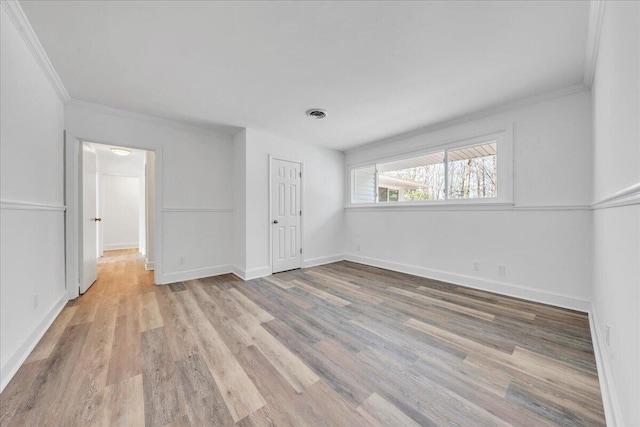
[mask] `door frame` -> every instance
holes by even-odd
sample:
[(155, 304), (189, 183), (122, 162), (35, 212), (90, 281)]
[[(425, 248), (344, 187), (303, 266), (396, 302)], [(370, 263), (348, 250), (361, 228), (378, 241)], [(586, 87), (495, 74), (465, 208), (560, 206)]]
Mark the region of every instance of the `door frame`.
[(278, 160), (296, 163), (300, 164), (301, 179), (300, 186), (300, 210), (304, 213), (300, 217), (300, 246), (302, 250), (300, 261), (300, 269), (304, 268), (304, 257), (305, 253), (304, 236), (304, 220), (305, 214), (304, 201), (305, 197), (304, 196), (305, 191), (304, 185), (305, 179), (304, 166), (304, 162), (296, 159), (269, 154), (268, 157), (268, 216), (269, 238), (268, 246), (269, 260), (270, 274), (273, 274), (273, 229), (272, 224), (273, 220), (272, 213), (272, 198), (273, 194), (272, 183), (273, 160)]
[[(68, 299), (72, 300), (79, 296), (80, 277), (80, 265), (82, 254), (82, 231), (80, 225), (80, 208), (82, 204), (81, 184), (82, 180), (82, 166), (81, 155), (83, 142), (89, 142), (117, 146), (123, 146), (122, 144), (103, 141), (71, 135), (65, 129), (65, 163), (64, 170), (66, 207), (65, 230), (66, 258), (66, 287)], [(153, 227), (155, 256), (154, 263), (154, 284), (162, 283), (162, 256), (163, 252), (162, 225), (163, 187), (162, 178), (163, 174), (162, 147), (152, 147), (130, 144), (123, 147), (155, 152), (155, 204), (154, 208), (155, 222)]]

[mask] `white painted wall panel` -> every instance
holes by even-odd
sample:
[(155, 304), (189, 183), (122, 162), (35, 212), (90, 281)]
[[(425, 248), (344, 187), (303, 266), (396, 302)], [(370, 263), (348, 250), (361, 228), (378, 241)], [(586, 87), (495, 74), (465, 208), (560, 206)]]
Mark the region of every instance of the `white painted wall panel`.
[[(592, 301), (597, 318), (606, 377), (612, 387), (609, 391), (613, 399), (611, 411), (616, 417), (617, 425), (632, 426), (640, 425), (640, 322), (640, 205), (598, 210), (594, 212), (594, 275)], [(640, 185), (640, 2), (606, 2), (593, 87), (594, 167), (594, 200), (598, 201), (634, 185)], [(610, 326), (610, 345), (605, 343), (606, 325)]]
[[(1, 250), (0, 254), (0, 388), (3, 388), (66, 301), (65, 287), (63, 185), (63, 104), (2, 6), (0, 10), (0, 123), (0, 198), (3, 202), (0, 217)], [(7, 201), (18, 201), (55, 206), (51, 209), (35, 210), (17, 206), (17, 210), (7, 208)]]
[(104, 250), (132, 248), (138, 248), (139, 242), (139, 213), (140, 187), (140, 179), (136, 177), (106, 175), (102, 175), (102, 182), (104, 194), (104, 205), (101, 212), (102, 218), (101, 226), (104, 230)]

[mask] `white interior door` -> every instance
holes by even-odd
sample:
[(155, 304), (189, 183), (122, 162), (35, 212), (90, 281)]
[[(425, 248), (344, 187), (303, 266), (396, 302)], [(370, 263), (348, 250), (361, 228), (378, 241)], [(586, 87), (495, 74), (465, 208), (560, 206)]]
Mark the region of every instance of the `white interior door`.
[(271, 168), (271, 202), (272, 210), (271, 214), (272, 228), (272, 269), (273, 273), (300, 268), (302, 259), (301, 250), (301, 163), (272, 159)]
[(82, 247), (81, 251), (82, 255), (80, 293), (84, 293), (97, 280), (97, 223), (102, 220), (97, 216), (97, 205), (96, 201), (97, 185), (97, 166), (96, 153), (83, 144), (82, 161), (82, 204), (80, 225), (82, 234)]

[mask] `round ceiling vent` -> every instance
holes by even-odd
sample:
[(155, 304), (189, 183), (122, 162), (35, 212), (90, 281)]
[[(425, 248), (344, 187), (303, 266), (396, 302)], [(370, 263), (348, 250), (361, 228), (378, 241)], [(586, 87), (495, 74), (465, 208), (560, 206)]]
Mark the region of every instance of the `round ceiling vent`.
[(327, 112), (326, 111), (321, 109), (314, 108), (306, 111), (306, 115), (312, 118), (317, 119), (322, 119), (326, 117), (327, 116)]

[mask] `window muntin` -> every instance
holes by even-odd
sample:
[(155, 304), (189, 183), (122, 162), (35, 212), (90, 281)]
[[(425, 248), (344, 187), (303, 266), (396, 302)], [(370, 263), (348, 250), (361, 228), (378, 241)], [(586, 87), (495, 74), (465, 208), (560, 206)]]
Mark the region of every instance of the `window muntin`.
[(454, 201), (468, 199), (498, 199), (498, 139), (489, 139), (482, 141), (477, 140), (472, 144), (442, 149), (403, 159), (369, 165), (352, 170), (352, 203), (356, 204), (365, 203)]
[(498, 177), (497, 168), (497, 142), (470, 146), (457, 149), (448, 150), (447, 154), (448, 168), (448, 199), (465, 199), (488, 198), (497, 197), (497, 181)]

